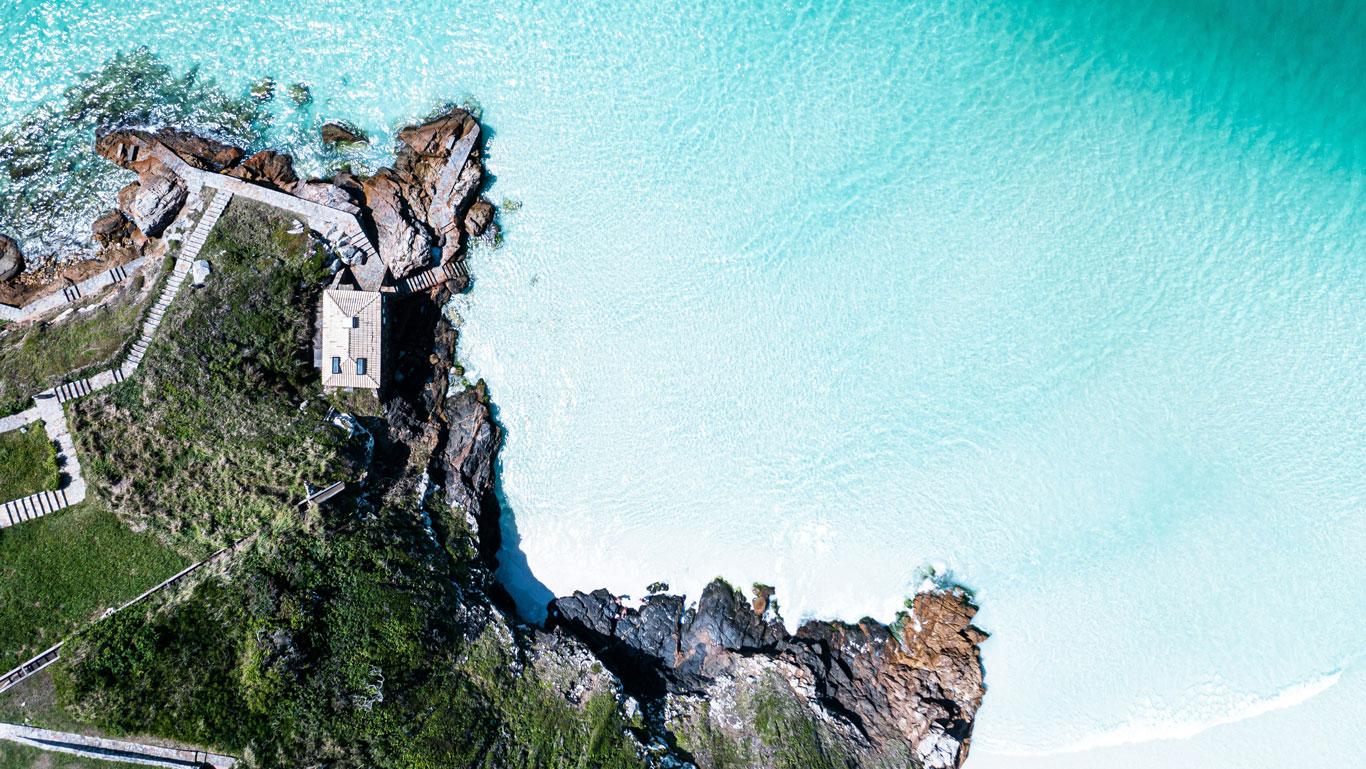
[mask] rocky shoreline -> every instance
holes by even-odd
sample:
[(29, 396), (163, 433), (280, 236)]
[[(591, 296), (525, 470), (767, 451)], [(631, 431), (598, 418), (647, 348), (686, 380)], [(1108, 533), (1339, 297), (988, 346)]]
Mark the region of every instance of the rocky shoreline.
[[(752, 599), (718, 579), (690, 606), (684, 596), (654, 593), (634, 607), (603, 589), (554, 599), (545, 628), (527, 627), (516, 615), (511, 601), (494, 577), (501, 540), (501, 513), (495, 492), (497, 459), (502, 437), (484, 383), (464, 386), (455, 359), (456, 331), (441, 310), (452, 294), (467, 289), (468, 280), (460, 277), (400, 303), (389, 320), (394, 362), (382, 402), (383, 430), (366, 485), (387, 500), (422, 495), (427, 486), (441, 489), (442, 515), (431, 515), (430, 528), (449, 550), (467, 546), (475, 555), (459, 585), (462, 621), (471, 639), (491, 629), (509, 654), (553, 682), (566, 701), (579, 705), (595, 693), (612, 692), (647, 764), (662, 766), (735, 767), (817, 766), (960, 766), (968, 754), (974, 717), (985, 693), (978, 647), (986, 635), (970, 624), (976, 610), (966, 592), (954, 588), (922, 593), (891, 623), (808, 622), (790, 634), (779, 617), (771, 588), (756, 586)], [(189, 164), (357, 213), (396, 278), (429, 267), (434, 252), (462, 260), (473, 238), (490, 237), (497, 227), (493, 205), (481, 196), (486, 177), (476, 115), (454, 109), (399, 132), (395, 164), (364, 178), (343, 173), (328, 179), (300, 179), (289, 156), (268, 150), (249, 155), (238, 148), (176, 130), (115, 130), (99, 135), (96, 151), (140, 177), (119, 194), (119, 210), (102, 216), (95, 229), (110, 244), (142, 252), (154, 243), (187, 205), (188, 191), (154, 154), (127, 151), (159, 142)], [(454, 145), (469, 136), (475, 145), (461, 168), (446, 172)], [(338, 263), (350, 258), (341, 244), (328, 244)]]

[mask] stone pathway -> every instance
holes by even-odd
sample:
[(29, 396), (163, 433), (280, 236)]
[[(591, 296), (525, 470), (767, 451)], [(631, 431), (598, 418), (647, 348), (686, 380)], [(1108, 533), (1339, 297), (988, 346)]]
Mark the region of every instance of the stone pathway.
[(124, 740), (107, 739), (0, 722), (0, 738), (31, 747), (103, 760), (179, 769), (231, 769), (238, 762), (233, 757), (204, 751), (169, 748)]
[(57, 447), (58, 461), (62, 476), (62, 485), (57, 491), (46, 491), (0, 504), (0, 529), (30, 520), (81, 502), (86, 497), (87, 487), (67, 424), (63, 404), (120, 382), (136, 372), (165, 314), (184, 282), (191, 266), (232, 197), (231, 191), (217, 191), (190, 235), (184, 243), (162, 292), (144, 320), (140, 334), (122, 363), (114, 368), (46, 390), (34, 396), (35, 407), (0, 421), (0, 432), (6, 432), (41, 419), (49, 437)]
[[(364, 254), (366, 264), (353, 266), (352, 271), (364, 290), (381, 290), (379, 283), (383, 276), (383, 263), (356, 215), (357, 211), (337, 208), (248, 182), (241, 179), (200, 169), (187, 163), (163, 144), (157, 142), (150, 151), (168, 167), (177, 173), (194, 191), (207, 187), (253, 200), (294, 214), (339, 247), (355, 247)], [(450, 259), (437, 266), (399, 281), (395, 291), (405, 294), (427, 289), (458, 277), (469, 277), (465, 263)], [(477, 126), (452, 147), (452, 154), (438, 182), (438, 188), (454, 186), (481, 132)], [(440, 233), (444, 235), (461, 224), (453, 219), (453, 211)]]
[(146, 257), (141, 257), (119, 266), (113, 267), (87, 279), (34, 300), (28, 304), (21, 307), (0, 303), (0, 320), (15, 322), (31, 319), (41, 314), (76, 302), (86, 296), (122, 282), (138, 271), (146, 263)]

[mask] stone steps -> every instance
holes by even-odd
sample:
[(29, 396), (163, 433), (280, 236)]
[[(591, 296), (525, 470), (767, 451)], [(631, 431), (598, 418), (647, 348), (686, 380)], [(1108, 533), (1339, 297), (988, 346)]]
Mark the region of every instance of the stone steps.
[(58, 386), (55, 390), (59, 403), (64, 403), (89, 394), (94, 389), (90, 380), (88, 378), (78, 380)]
[(53, 491), (44, 491), (4, 503), (0, 505), (0, 528), (11, 526), (49, 514), (68, 507), (71, 503), (63, 489)]

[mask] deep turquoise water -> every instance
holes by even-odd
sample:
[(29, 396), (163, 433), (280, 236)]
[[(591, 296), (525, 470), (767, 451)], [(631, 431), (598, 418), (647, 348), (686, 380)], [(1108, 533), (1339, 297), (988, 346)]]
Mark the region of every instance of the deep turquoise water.
[[(112, 54), (144, 42), (177, 68), (194, 65), (238, 93), (260, 75), (311, 83), (316, 102), (302, 110), (279, 98), (270, 138), (321, 164), (306, 138), (323, 117), (349, 117), (380, 136), (444, 100), (476, 94), (490, 123), (494, 197), (519, 200), (502, 249), (475, 256), (475, 290), (455, 303), (467, 367), (490, 382), (508, 433), (502, 481), (531, 574), (558, 593), (603, 585), (632, 594), (658, 578), (692, 592), (712, 576), (777, 584), (786, 616), (889, 617), (935, 563), (979, 591), (990, 694), (979, 720), (971, 766), (1346, 766), (1362, 758), (1366, 595), (1366, 364), (1366, 98), (1366, 11), (1357, 3), (1222, 2), (1118, 4), (1071, 2), (582, 4), (379, 2), (164, 3), (18, 2), (1, 11), (0, 120), (16, 120)], [(537, 595), (513, 569), (519, 593)]]

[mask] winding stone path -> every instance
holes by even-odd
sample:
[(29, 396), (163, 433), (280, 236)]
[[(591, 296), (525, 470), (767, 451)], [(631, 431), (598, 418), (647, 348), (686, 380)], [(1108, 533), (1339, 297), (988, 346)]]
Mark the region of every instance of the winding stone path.
[(166, 312), (186, 279), (191, 266), (232, 197), (232, 192), (220, 190), (215, 193), (198, 222), (182, 246), (163, 290), (143, 321), (140, 334), (122, 363), (114, 368), (46, 390), (34, 396), (35, 407), (0, 421), (0, 432), (12, 430), (41, 419), (48, 436), (57, 447), (58, 462), (62, 475), (62, 485), (57, 491), (46, 491), (0, 504), (0, 528), (11, 526), (76, 504), (86, 499), (87, 487), (65, 417), (64, 404), (122, 381), (136, 372)]
[(65, 287), (37, 299), (21, 307), (0, 303), (0, 320), (15, 322), (27, 320), (44, 313), (78, 301), (86, 296), (122, 282), (141, 269), (146, 262), (146, 257), (140, 257), (125, 264), (113, 267), (73, 285)]
[(107, 739), (0, 722), (0, 738), (31, 747), (97, 759), (176, 769), (231, 769), (237, 763), (234, 757), (204, 751), (169, 748), (124, 740)]

